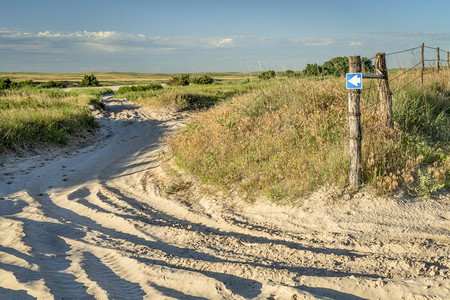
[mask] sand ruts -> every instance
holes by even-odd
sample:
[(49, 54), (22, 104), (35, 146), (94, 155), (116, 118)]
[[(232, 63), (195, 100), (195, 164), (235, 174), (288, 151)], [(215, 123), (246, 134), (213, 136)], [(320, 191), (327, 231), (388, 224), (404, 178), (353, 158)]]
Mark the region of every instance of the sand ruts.
[(168, 198), (153, 185), (151, 178), (163, 177), (160, 158), (166, 146), (160, 138), (183, 125), (184, 115), (167, 110), (153, 111), (108, 96), (106, 112), (98, 116), (103, 132), (89, 145), (81, 148), (49, 152), (45, 155), (8, 159), (0, 169), (0, 299), (90, 299), (172, 299), (291, 299), (378, 299), (445, 299), (450, 297), (450, 202), (446, 194), (439, 200), (374, 199), (363, 193), (331, 205), (327, 195), (318, 193), (298, 208), (276, 206), (269, 203), (250, 204), (233, 199), (233, 211), (220, 200), (204, 196), (193, 190), (195, 201), (174, 196)]

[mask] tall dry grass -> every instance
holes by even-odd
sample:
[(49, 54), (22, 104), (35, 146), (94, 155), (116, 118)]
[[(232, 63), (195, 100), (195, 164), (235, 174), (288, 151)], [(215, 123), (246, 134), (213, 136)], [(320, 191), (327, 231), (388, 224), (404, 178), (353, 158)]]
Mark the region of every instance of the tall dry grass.
[[(205, 182), (217, 184), (225, 189), (237, 189), (242, 195), (251, 197), (263, 195), (275, 200), (288, 199), (312, 192), (324, 186), (346, 187), (348, 179), (348, 135), (347, 92), (342, 78), (320, 81), (307, 79), (283, 81), (273, 81), (271, 86), (255, 90), (200, 114), (198, 118), (177, 134), (169, 138), (169, 143), (179, 165), (198, 176)], [(395, 130), (385, 129), (380, 122), (376, 93), (368, 91), (362, 94), (363, 150), (363, 175), (364, 185), (372, 186), (380, 193), (389, 193), (403, 187), (411, 191), (442, 188), (448, 186), (450, 165), (448, 156), (449, 144), (449, 84), (446, 76), (442, 75), (433, 79), (423, 87), (414, 84), (394, 94)], [(392, 85), (394, 92), (407, 79)]]
[(205, 182), (212, 182), (228, 188), (233, 187), (239, 189), (242, 194), (252, 195), (260, 192), (272, 198), (290, 197), (310, 191), (324, 184), (332, 184), (345, 185), (347, 175), (345, 171), (346, 161), (346, 131), (342, 130), (346, 125), (346, 91), (342, 89), (340, 80), (331, 80), (325, 85), (313, 82), (314, 88), (310, 88), (312, 82), (303, 80), (292, 80), (284, 83), (276, 82), (270, 87), (256, 90), (248, 94), (235, 98), (230, 102), (203, 113), (181, 133), (170, 138), (169, 142), (181, 166), (200, 176)]

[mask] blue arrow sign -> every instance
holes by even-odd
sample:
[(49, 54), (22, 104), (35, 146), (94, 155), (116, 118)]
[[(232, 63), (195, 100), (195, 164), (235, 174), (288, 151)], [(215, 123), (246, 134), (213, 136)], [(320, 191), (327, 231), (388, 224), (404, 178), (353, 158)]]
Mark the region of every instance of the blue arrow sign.
[(346, 88), (349, 89), (362, 89), (362, 73), (347, 73), (346, 76)]

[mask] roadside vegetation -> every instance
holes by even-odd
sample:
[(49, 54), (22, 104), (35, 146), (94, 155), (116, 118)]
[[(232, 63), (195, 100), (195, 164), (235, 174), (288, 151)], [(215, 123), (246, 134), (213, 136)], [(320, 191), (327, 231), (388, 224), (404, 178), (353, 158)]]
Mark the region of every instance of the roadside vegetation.
[(7, 150), (30, 149), (48, 144), (65, 144), (74, 136), (83, 136), (88, 131), (94, 130), (98, 125), (88, 108), (89, 104), (100, 108), (104, 105), (100, 99), (100, 95), (110, 91), (106, 89), (94, 90), (79, 89), (71, 92), (65, 92), (58, 89), (45, 89), (29, 87), (18, 89), (5, 89), (0, 91), (0, 152)]
[[(174, 84), (163, 89), (160, 88), (159, 85), (152, 85), (147, 90), (146, 86), (140, 86), (121, 88), (115, 96), (123, 98), (145, 106), (156, 108), (168, 106), (174, 107), (177, 109), (199, 109), (206, 108), (223, 101), (229, 100), (234, 96), (245, 93), (257, 87), (260, 83), (244, 80), (240, 81), (219, 83), (209, 83), (205, 84), (199, 83), (194, 83), (186, 85), (182, 84)], [(191, 78), (185, 74), (182, 74), (173, 78), (171, 80), (181, 82), (185, 79), (189, 81)], [(206, 81), (210, 81), (207, 77), (197, 77)]]
[[(298, 80), (294, 79), (272, 80), (266, 85), (234, 98), (198, 115), (198, 118), (177, 134), (169, 138), (169, 143), (178, 166), (196, 175), (205, 183), (211, 183), (227, 190), (236, 190), (241, 195), (250, 199), (260, 196), (265, 196), (278, 202), (311, 193), (325, 187), (346, 188), (348, 180), (348, 128), (347, 93), (342, 78), (333, 77), (321, 81), (305, 78)], [(373, 188), (377, 193), (385, 194), (404, 189), (412, 195), (429, 195), (438, 189), (449, 188), (450, 176), (450, 84), (448, 70), (439, 76), (429, 77), (423, 87), (419, 84), (411, 85), (394, 94), (394, 108), (395, 130), (384, 129), (379, 120), (376, 89), (368, 89), (363, 92), (361, 105), (363, 130), (363, 184)], [(392, 90), (398, 90), (402, 82), (391, 85)]]
[[(276, 201), (283, 201), (308, 194), (323, 188), (345, 189), (348, 181), (348, 128), (347, 91), (341, 76), (349, 66), (345, 58), (335, 58), (319, 66), (310, 65), (301, 72), (287, 71), (278, 73), (274, 71), (261, 72), (250, 80), (221, 81), (204, 74), (199, 75), (179, 74), (168, 79), (169, 85), (164, 88), (160, 84), (152, 83), (121, 88), (115, 95), (141, 105), (156, 108), (169, 106), (178, 109), (211, 109), (199, 112), (197, 118), (182, 130), (168, 139), (169, 144), (178, 166), (197, 176), (204, 182), (213, 184), (226, 190), (235, 190), (248, 199), (265, 196)], [(438, 75), (427, 75), (425, 85), (415, 83), (403, 88), (404, 82), (412, 81), (418, 75), (411, 72), (400, 81), (392, 82), (395, 130), (385, 129), (379, 121), (377, 91), (369, 85), (363, 89), (361, 103), (363, 134), (363, 185), (372, 188), (379, 194), (388, 194), (402, 189), (414, 196), (428, 196), (438, 190), (449, 188), (450, 176), (450, 76), (448, 68)], [(99, 95), (107, 90), (74, 89), (71, 93), (39, 85), (30, 80), (19, 82), (0, 79), (0, 149), (11, 149), (49, 143), (66, 144), (70, 137), (94, 129), (97, 125), (86, 107), (90, 104), (102, 107)], [(370, 72), (373, 67), (370, 61), (364, 60), (365, 69)], [(88, 74), (86, 81), (94, 79)], [(59, 84), (50, 82), (49, 87)]]

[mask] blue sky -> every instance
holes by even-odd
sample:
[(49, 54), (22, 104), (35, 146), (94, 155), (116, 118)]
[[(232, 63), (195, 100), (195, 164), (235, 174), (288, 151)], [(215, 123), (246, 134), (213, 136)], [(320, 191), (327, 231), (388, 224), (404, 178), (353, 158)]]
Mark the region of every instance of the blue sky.
[[(372, 57), (377, 52), (390, 52), (416, 47), (422, 42), (428, 45), (450, 51), (450, 0), (408, 1), (354, 1), (340, 0), (290, 1), (240, 0), (215, 1), (191, 0), (152, 1), (134, 0), (123, 1), (85, 0), (70, 1), (30, 0), (0, 0), (0, 71), (73, 72), (100, 71), (159, 72), (200, 72), (229, 71), (246, 72), (271, 69), (282, 70), (288, 69), (301, 70), (308, 63), (321, 63), (335, 56), (358, 55)], [(388, 58), (388, 64), (392, 67), (407, 66), (416, 62), (418, 51)], [(436, 54), (429, 50), (426, 56), (433, 59)]]

